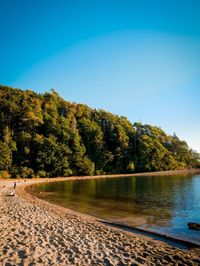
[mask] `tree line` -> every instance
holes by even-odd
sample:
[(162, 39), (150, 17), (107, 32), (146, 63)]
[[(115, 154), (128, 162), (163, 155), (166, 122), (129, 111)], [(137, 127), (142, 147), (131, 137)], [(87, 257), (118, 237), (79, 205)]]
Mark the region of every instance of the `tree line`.
[(118, 116), (103, 110), (92, 109), (86, 105), (68, 102), (61, 98), (55, 90), (42, 94), (38, 94), (30, 90), (25, 91), (0, 85), (0, 177), (11, 177), (15, 178), (20, 177), (24, 178), (81, 175), (110, 174), (168, 170), (192, 168), (196, 168), (200, 166), (200, 157), (198, 153), (188, 147), (187, 143), (181, 140), (175, 135), (167, 135), (161, 128), (149, 125), (143, 125), (139, 123), (132, 124), (125, 116)]

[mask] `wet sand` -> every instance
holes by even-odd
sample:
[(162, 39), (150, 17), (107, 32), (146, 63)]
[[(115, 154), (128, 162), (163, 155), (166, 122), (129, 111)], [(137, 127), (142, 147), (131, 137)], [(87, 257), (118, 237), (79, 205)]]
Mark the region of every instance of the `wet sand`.
[[(14, 196), (7, 196), (13, 189), (13, 184), (14, 180), (10, 181), (0, 180), (0, 265), (69, 265), (200, 265), (200, 249), (183, 250), (169, 246), (163, 242), (155, 240), (141, 235), (128, 232), (99, 223), (94, 217), (86, 215), (61, 207), (51, 204), (35, 197), (27, 193), (24, 188), (29, 185), (34, 183), (48, 181), (44, 180), (38, 180), (17, 181), (17, 187)], [(49, 180), (56, 181), (63, 180), (63, 178)]]

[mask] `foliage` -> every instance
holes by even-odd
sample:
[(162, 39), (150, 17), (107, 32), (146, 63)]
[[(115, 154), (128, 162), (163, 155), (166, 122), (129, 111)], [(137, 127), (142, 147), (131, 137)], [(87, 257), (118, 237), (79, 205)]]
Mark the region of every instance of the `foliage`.
[(12, 154), (11, 150), (7, 144), (7, 143), (0, 141), (0, 170), (9, 170), (7, 169), (11, 166), (12, 162), (12, 157), (11, 159)]
[(0, 171), (0, 179), (6, 179), (10, 178), (10, 174), (6, 171)]
[(29, 90), (25, 91), (0, 85), (0, 176), (7, 176), (29, 178), (36, 176), (44, 177), (78, 175), (87, 175), (111, 173), (127, 173), (147, 171), (155, 171), (176, 169), (193, 168), (200, 166), (200, 158), (198, 153), (190, 149), (185, 141), (181, 141), (175, 134), (172, 136), (168, 135), (160, 128), (149, 125), (143, 125), (139, 123), (132, 124), (124, 117), (117, 116), (103, 110), (96, 110), (82, 104), (71, 103), (63, 100), (54, 89), (44, 94), (37, 94)]

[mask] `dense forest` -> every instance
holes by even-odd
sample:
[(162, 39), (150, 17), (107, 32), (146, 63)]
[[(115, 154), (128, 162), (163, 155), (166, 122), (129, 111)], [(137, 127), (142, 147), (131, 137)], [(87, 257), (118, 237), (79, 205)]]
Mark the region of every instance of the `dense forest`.
[(193, 168), (199, 167), (199, 154), (189, 148), (186, 142), (179, 139), (175, 134), (172, 136), (166, 134), (161, 128), (149, 125), (143, 125), (140, 123), (132, 123), (128, 121), (126, 117), (114, 115), (103, 110), (92, 109), (85, 105), (68, 102), (62, 99), (55, 90), (51, 90), (49, 93), (39, 94), (29, 90), (25, 91), (4, 86), (0, 86), (0, 177), (20, 177), (24, 178), (81, 175), (89, 175), (111, 173), (125, 173)]

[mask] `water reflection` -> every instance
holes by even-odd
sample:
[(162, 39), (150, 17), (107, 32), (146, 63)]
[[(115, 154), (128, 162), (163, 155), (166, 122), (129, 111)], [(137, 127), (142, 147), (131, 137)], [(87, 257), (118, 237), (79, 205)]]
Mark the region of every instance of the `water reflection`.
[(151, 228), (157, 231), (181, 236), (185, 238), (194, 240), (200, 243), (200, 232), (195, 232), (187, 229), (187, 223), (192, 221), (200, 224), (200, 175), (180, 176), (156, 176), (132, 177), (105, 179), (101, 179), (79, 180), (53, 183), (41, 184), (34, 187), (36, 193), (41, 191), (38, 196), (60, 205), (105, 219), (110, 219), (133, 225)]

